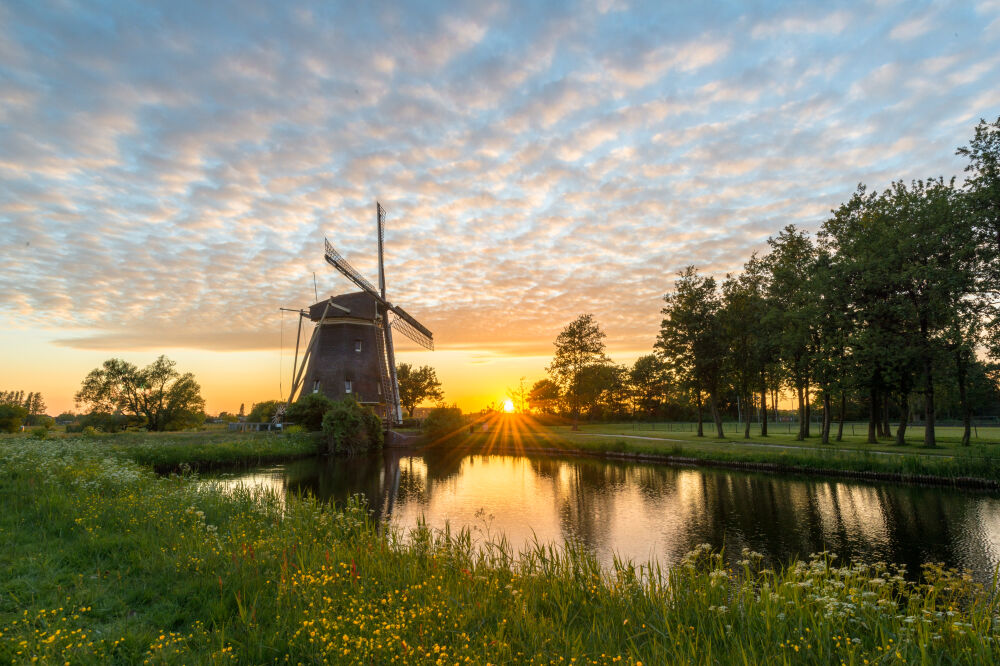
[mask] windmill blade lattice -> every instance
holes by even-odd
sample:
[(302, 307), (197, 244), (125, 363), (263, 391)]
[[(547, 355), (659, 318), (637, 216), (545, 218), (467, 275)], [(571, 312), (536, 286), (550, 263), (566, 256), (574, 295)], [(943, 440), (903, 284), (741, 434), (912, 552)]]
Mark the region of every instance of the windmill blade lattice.
[(420, 331), (405, 319), (398, 314), (394, 308), (393, 313), (393, 317), (390, 323), (391, 328), (400, 332), (408, 338), (429, 350), (434, 350), (434, 344), (433, 339)]

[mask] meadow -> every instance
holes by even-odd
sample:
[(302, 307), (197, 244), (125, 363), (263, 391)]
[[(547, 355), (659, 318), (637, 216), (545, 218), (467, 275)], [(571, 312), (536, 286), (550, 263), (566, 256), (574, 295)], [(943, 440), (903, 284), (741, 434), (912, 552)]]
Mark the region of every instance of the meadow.
[[(183, 436), (134, 440), (9, 438), (0, 441), (0, 537), (5, 543), (0, 562), (7, 574), (0, 583), (0, 660), (16, 663), (570, 663), (786, 663), (790, 664), (989, 663), (997, 658), (1000, 624), (995, 593), (960, 573), (929, 564), (917, 583), (888, 563), (843, 563), (827, 552), (777, 570), (767, 569), (758, 553), (745, 552), (736, 568), (725, 568), (719, 554), (700, 547), (669, 571), (650, 563), (619, 562), (605, 570), (580, 546), (538, 544), (516, 553), (501, 535), (435, 532), (416, 524), (404, 534), (372, 523), (361, 499), (339, 507), (326, 506), (308, 497), (283, 497), (254, 488), (225, 492), (191, 474), (159, 475), (148, 461), (157, 447), (173, 447), (169, 460), (176, 461), (185, 446), (197, 457), (206, 455)], [(298, 454), (302, 438), (272, 435), (267, 455)], [(233, 437), (216, 445), (234, 448), (259, 446), (254, 438)]]
[(576, 432), (567, 425), (544, 425), (531, 417), (516, 415), (496, 415), (487, 420), (487, 430), (477, 427), (473, 433), (462, 431), (447, 440), (446, 445), (497, 451), (502, 450), (516, 452), (549, 450), (563, 454), (630, 456), (652, 461), (754, 468), (779, 473), (815, 473), (828, 475), (869, 476), (874, 479), (994, 487), (1000, 482), (1000, 428), (981, 428), (982, 439), (973, 439), (971, 446), (961, 446), (957, 427), (954, 433), (944, 430), (937, 447), (928, 449), (916, 443), (919, 432), (913, 435), (905, 446), (897, 446), (890, 439), (867, 445), (862, 429), (857, 428), (854, 435), (847, 430), (843, 441), (822, 445), (817, 436), (799, 442), (779, 427), (764, 438), (754, 429), (749, 440), (744, 439), (742, 429), (728, 428), (720, 440), (706, 425), (704, 437), (697, 437), (692, 423), (608, 423), (581, 424)]

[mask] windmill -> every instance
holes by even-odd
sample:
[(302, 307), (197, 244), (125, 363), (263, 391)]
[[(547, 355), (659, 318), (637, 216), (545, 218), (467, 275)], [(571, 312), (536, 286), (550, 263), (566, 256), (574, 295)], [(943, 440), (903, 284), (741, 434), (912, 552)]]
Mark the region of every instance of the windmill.
[[(396, 374), (392, 331), (396, 330), (427, 349), (433, 349), (433, 334), (403, 309), (387, 300), (386, 293), (383, 250), (385, 209), (376, 201), (378, 256), (378, 289), (365, 278), (325, 239), (324, 259), (362, 291), (333, 296), (314, 304), (307, 310), (299, 310), (299, 328), (297, 336), (292, 386), (287, 405), (301, 392), (323, 393), (333, 400), (351, 394), (359, 403), (373, 407), (383, 418), (387, 428), (402, 421), (402, 415)], [(298, 354), (303, 320), (306, 316), (316, 324), (299, 365)]]

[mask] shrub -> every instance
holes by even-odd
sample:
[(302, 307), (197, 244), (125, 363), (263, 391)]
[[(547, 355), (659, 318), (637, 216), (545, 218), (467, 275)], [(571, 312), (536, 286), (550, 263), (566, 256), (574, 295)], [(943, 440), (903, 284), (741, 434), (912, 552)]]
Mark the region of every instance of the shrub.
[(270, 400), (259, 403), (255, 403), (247, 417), (247, 421), (253, 423), (263, 423), (270, 422), (282, 402), (274, 400)]
[(33, 438), (40, 439), (46, 439), (49, 434), (49, 429), (43, 426), (39, 426), (32, 429), (31, 435)]
[(328, 451), (332, 453), (352, 455), (381, 447), (384, 439), (381, 422), (371, 409), (359, 405), (351, 396), (333, 402), (331, 407), (324, 415), (322, 421), (322, 430), (326, 438)]
[(424, 437), (435, 443), (445, 442), (462, 433), (466, 426), (466, 420), (457, 404), (450, 407), (435, 407), (423, 422)]
[(129, 425), (136, 426), (144, 425), (144, 419), (137, 417), (120, 414), (112, 414), (104, 412), (93, 412), (80, 418), (80, 425), (85, 428), (89, 426), (96, 430), (109, 433), (114, 433), (126, 429)]
[(0, 431), (11, 433), (17, 432), (20, 428), (28, 414), (28, 410), (18, 405), (2, 404), (0, 407)]
[(95, 437), (99, 436), (100, 432), (93, 426), (88, 425), (83, 427), (82, 432), (83, 437)]
[(300, 425), (291, 425), (286, 427), (282, 430), (286, 435), (300, 434), (307, 431), (304, 427)]
[(287, 421), (301, 426), (310, 431), (321, 431), (322, 427), (324, 414), (333, 406), (333, 402), (322, 393), (307, 393), (301, 397), (287, 409), (285, 417)]

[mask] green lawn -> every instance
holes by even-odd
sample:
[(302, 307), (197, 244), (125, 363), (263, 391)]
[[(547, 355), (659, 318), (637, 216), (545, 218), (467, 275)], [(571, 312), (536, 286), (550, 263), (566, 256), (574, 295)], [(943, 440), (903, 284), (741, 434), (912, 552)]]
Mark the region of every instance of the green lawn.
[(727, 432), (727, 438), (720, 440), (711, 435), (699, 438), (692, 430), (683, 430), (685, 424), (658, 425), (628, 424), (587, 424), (574, 431), (568, 426), (541, 426), (532, 420), (514, 416), (501, 416), (492, 420), (489, 432), (464, 433), (452, 440), (449, 445), (464, 445), (485, 449), (502, 447), (515, 450), (528, 448), (613, 454), (639, 454), (708, 464), (755, 465), (775, 471), (818, 471), (850, 474), (871, 473), (919, 481), (962, 479), (962, 483), (976, 484), (975, 478), (992, 484), (1000, 480), (1000, 443), (988, 443), (978, 440), (968, 447), (959, 446), (957, 439), (945, 439), (937, 448), (927, 449), (915, 442), (900, 447), (887, 440), (875, 445), (864, 444), (863, 435), (846, 436), (844, 442), (822, 445), (815, 436), (804, 441), (795, 441), (794, 435), (778, 432), (765, 437), (757, 435), (745, 441), (741, 432)]
[(747, 551), (735, 569), (726, 569), (720, 556), (701, 547), (670, 571), (648, 564), (619, 563), (605, 571), (582, 548), (539, 545), (515, 557), (502, 537), (476, 544), (469, 533), (433, 533), (418, 525), (408, 538), (377, 527), (359, 506), (331, 508), (306, 498), (249, 490), (226, 492), (188, 476), (161, 476), (134, 460), (135, 447), (181, 449), (184, 437), (165, 436), (110, 448), (107, 440), (0, 440), (0, 571), (0, 660), (8, 663), (157, 664), (287, 663), (414, 664), (626, 663), (631, 664), (973, 664), (994, 663), (1000, 655), (1000, 626), (995, 595), (960, 574), (929, 567), (920, 583), (909, 582), (891, 565), (840, 562), (823, 554), (779, 571), (766, 569), (758, 555)]

